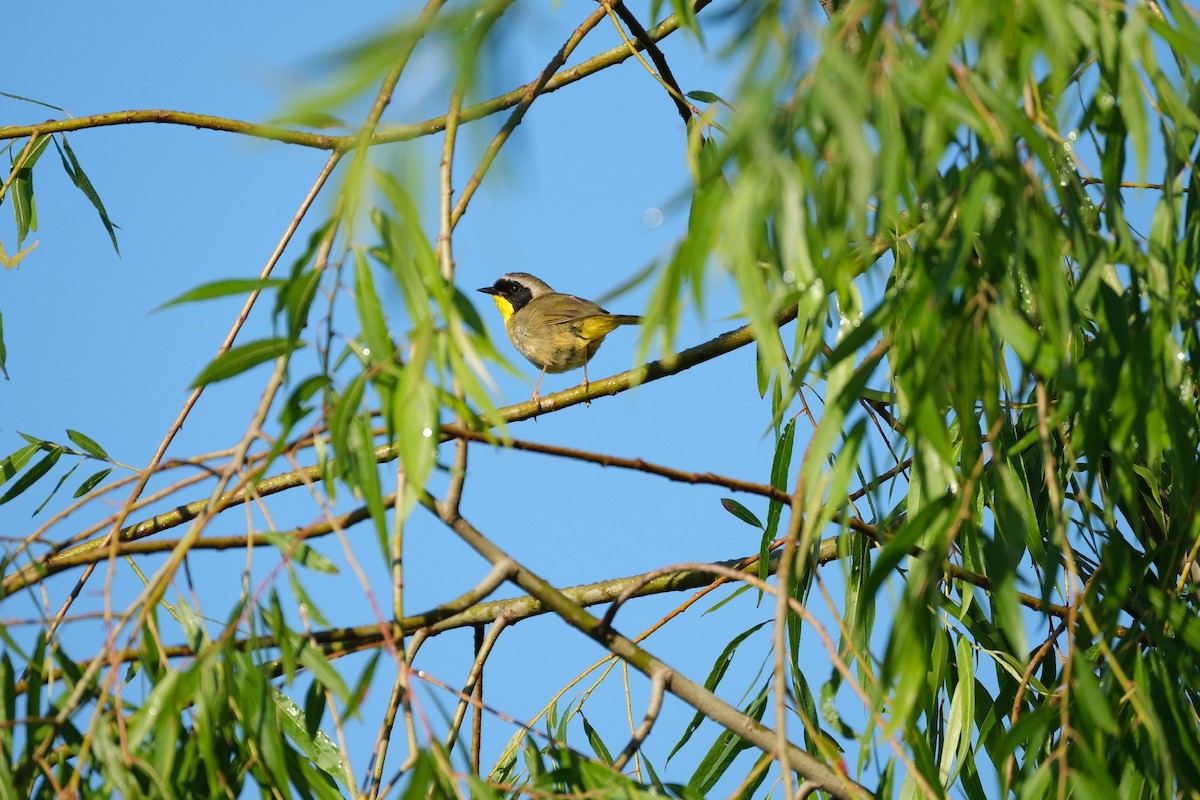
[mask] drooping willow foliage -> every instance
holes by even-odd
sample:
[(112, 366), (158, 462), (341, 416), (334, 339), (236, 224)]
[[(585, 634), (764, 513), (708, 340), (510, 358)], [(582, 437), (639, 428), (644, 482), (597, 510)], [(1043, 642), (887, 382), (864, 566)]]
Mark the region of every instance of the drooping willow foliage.
[[(481, 60), (523, 45), (497, 31), (516, 0), (456, 5), (430, 0), (419, 14), (346, 54), (327, 106), (374, 93), (353, 134), (335, 136), (179, 112), (131, 111), (0, 128), (10, 161), (2, 196), (16, 220), (1, 242), (6, 265), (32, 269), (33, 175), (54, 168), (50, 146), (117, 242), (106, 208), (69, 145), (100, 125), (172, 122), (330, 152), (313, 190), (330, 198), (297, 214), (328, 214), (261, 275), (197, 287), (181, 301), (245, 294), (274, 313), (274, 337), (238, 338), (198, 374), (196, 391), (265, 364), (244, 403), (251, 424), (234, 448), (205, 456), (199, 480), (169, 446), (185, 409), (152, 464), (132, 469), (87, 435), (14, 441), (0, 469), (0, 504), (59, 488), (36, 517), (7, 516), (3, 560), (6, 629), (0, 664), (0, 796), (402, 796), (703, 795), (873, 797), (1200, 797), (1200, 420), (1193, 366), (1200, 358), (1200, 188), (1195, 169), (1200, 118), (1200, 28), (1195, 10), (1180, 2), (849, 2), (818, 9), (764, 1), (556, 7), (580, 26), (535, 81), (493, 98), (479, 96)], [(471, 284), (456, 275), (455, 233), (493, 162), (547, 92), (592, 93), (596, 77), (636, 49), (646, 68), (627, 80), (660, 78), (662, 97), (687, 123), (671, 158), (687, 159), (692, 174), (687, 235), (648, 259), (645, 347), (667, 355), (629, 372), (527, 403), (497, 408), (487, 376), (508, 351), (494, 344)], [(543, 460), (578, 459), (758, 495), (765, 519), (733, 497), (724, 506), (762, 541), (734, 563), (674, 565), (567, 590), (489, 537), (489, 518), (464, 513), (460, 497), (486, 480), (467, 455), (502, 442)], [(757, 349), (757, 397), (777, 441), (768, 484), (522, 439), (531, 421), (653, 381), (668, 393), (683, 370), (746, 348)], [(431, 733), (413, 719), (423, 641), (446, 631), (477, 626), (477, 655), (462, 658), (460, 713), (480, 703), (504, 713), (506, 697), (475, 694), (493, 645), (530, 616), (549, 614), (553, 649), (590, 637), (632, 673), (633, 735), (601, 735), (586, 693), (527, 729), (505, 722), (511, 745), (488, 753), (458, 742), (459, 715)], [(746, 629), (715, 613), (689, 622), (728, 644), (716, 664), (635, 639), (620, 616), (646, 596), (701, 588), (731, 602), (759, 597), (758, 622)], [(476, 552), (474, 589), (427, 610), (404, 604), (407, 527), (431, 524)], [(390, 565), (380, 616), (334, 626), (305, 588), (353, 530), (356, 550)], [(441, 53), (444, 117), (400, 123), (387, 114), (393, 89), (426, 46)], [(377, 149), (431, 136), (442, 151), (435, 215), (424, 214), (420, 187), (382, 169)], [(733, 280), (745, 326), (706, 342), (680, 342), (682, 307), (703, 307), (713, 275)], [(710, 37), (719, 29), (731, 82), (721, 93), (693, 90), (668, 53), (670, 37)], [(234, 599), (218, 620), (202, 612), (203, 588), (182, 591), (185, 564), (204, 550), (227, 560)], [(212, 522), (304, 495), (316, 520), (290, 527), (251, 514), (239, 535), (213, 535)], [(748, 685), (723, 680), (735, 654), (765, 640), (769, 656)], [(491, 145), (467, 165), (459, 133), (477, 120), (504, 119)], [(591, 30), (611, 16), (627, 41), (593, 57), (579, 56)], [(278, 563), (265, 588), (236, 578), (252, 548)], [(137, 589), (123, 607), (97, 599), (109, 573)], [(63, 637), (62, 619), (103, 632), (90, 653)], [(685, 730), (655, 724), (662, 703), (687, 710)], [(368, 728), (373, 745), (347, 752), (343, 732), (352, 723)], [(663, 759), (691, 739), (710, 748), (689, 764)], [(580, 537), (601, 536), (613, 521), (582, 519)], [(347, 594), (365, 591), (349, 568), (336, 577)], [(487, 600), (505, 582), (519, 587), (520, 599)], [(150, 480), (169, 489), (145, 504)]]

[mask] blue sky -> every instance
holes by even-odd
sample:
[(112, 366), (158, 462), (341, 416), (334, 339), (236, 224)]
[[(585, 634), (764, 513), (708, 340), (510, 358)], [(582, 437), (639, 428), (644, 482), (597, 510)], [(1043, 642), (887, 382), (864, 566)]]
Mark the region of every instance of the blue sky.
[[(17, 431), (64, 442), (66, 427), (86, 432), (124, 464), (144, 466), (229, 326), (241, 300), (219, 300), (149, 313), (163, 302), (209, 280), (257, 275), (325, 159), (324, 152), (180, 126), (134, 125), (73, 132), (70, 142), (120, 230), (118, 259), (94, 213), (47, 152), (36, 173), (39, 225), (34, 253), (0, 278), (10, 381), (0, 383), (0, 451), (9, 452), (23, 444)], [(668, 252), (687, 224), (683, 125), (660, 87), (633, 60), (536, 102), (477, 196), (454, 241), (460, 285), (472, 290), (511, 270), (533, 271), (560, 290), (598, 298)], [(0, 52), (0, 90), (62, 107), (75, 116), (126, 109), (167, 108), (267, 122), (327, 85), (330, 55), (395, 21), (393, 9), (372, 3), (331, 15), (327, 3), (247, 4), (234, 12), (206, 6), (133, 2), (110, 6), (78, 3), (68, 14), (45, 4), (26, 5), (14, 18), (22, 32)], [(679, 562), (728, 558), (756, 551), (758, 534), (720, 509), (723, 491), (482, 446), (473, 448), (463, 514), (516, 558), (559, 586), (590, 582)], [(757, 398), (752, 348), (662, 382), (513, 427), (519, 437), (766, 482), (773, 450), (768, 405)], [(599, 647), (550, 618), (520, 624), (504, 635), (487, 673), (488, 700), (519, 719), (529, 716), (579, 670), (603, 654)], [(514, 8), (502, 54), (487, 66), (481, 96), (531, 80), (592, 5), (547, 3)], [(442, 527), (418, 510), (408, 527), (408, 609), (425, 609), (472, 585), (488, 568)], [(769, 614), (749, 594), (713, 615), (690, 614), (650, 639), (647, 648), (701, 681), (726, 641)], [(169, 454), (179, 457), (232, 445), (244, 428), (267, 373), (262, 369), (207, 390)], [(443, 111), (448, 53), (420, 50), (384, 121), (413, 122)], [(719, 58), (719, 25), (707, 51), (678, 33), (663, 46), (684, 89), (721, 92), (733, 82), (734, 67)], [(304, 575), (310, 593), (333, 624), (366, 624), (376, 619), (351, 572)], [(394, 170), (429, 210), (435, 185), (439, 138), (376, 149), (377, 163)], [(188, 562), (205, 615), (219, 618), (236, 587), (241, 557), (201, 552)], [(664, 779), (684, 780), (709, 740), (701, 735), (665, 770), (663, 762), (690, 713), (670, 701), (647, 750)], [(703, 316), (689, 312), (678, 344), (686, 347), (739, 324), (732, 288), (717, 281)], [(452, 685), (462, 683), (470, 656), (470, 632), (457, 632), (428, 643), (416, 664)], [(476, 305), (520, 377), (496, 370), (499, 403), (526, 400), (537, 373), (506, 346), (499, 318), (485, 296)], [(585, 708), (610, 745), (620, 746), (627, 735), (619, 680)], [(358, 526), (347, 539), (384, 607), (389, 578), (369, 527)], [(633, 366), (637, 333), (615, 332), (590, 367), (595, 379)], [(768, 650), (764, 634), (735, 664), (722, 695), (737, 705)], [(456, 184), (461, 185), (503, 115), (464, 128)], [(629, 604), (618, 618), (618, 629), (634, 635), (684, 597), (672, 596)], [(49, 486), (0, 509), (7, 535), (24, 535)], [(361, 781), (377, 720), (370, 713), (347, 729), (355, 772)], [(47, 109), (0, 97), (0, 121), (20, 125), (60, 115)], [(313, 504), (298, 496), (273, 507), (280, 527), (315, 519)], [(94, 654), (97, 630), (80, 622), (68, 627), (68, 651), (80, 659)], [(588, 36), (573, 62), (619, 43), (606, 21)], [(815, 687), (829, 678), (828, 660), (816, 645), (805, 671)], [(614, 312), (638, 313), (647, 299), (641, 290), (605, 301)], [(210, 526), (213, 533), (244, 532), (246, 515), (229, 511)], [(120, 565), (114, 603), (137, 594), (137, 578)], [(262, 306), (243, 335), (247, 339), (270, 334), (269, 306)], [(485, 761), (512, 728), (488, 719)], [(71, 574), (48, 582), (49, 606), (55, 609), (75, 577)], [(277, 560), (266, 551), (255, 554), (252, 586), (271, 572)], [(6, 620), (32, 615), (31, 598), (6, 602)], [(576, 385), (580, 375), (547, 376), (542, 394)], [(7, 205), (0, 212), (0, 235), (11, 253), (15, 237)], [(345, 567), (343, 548), (331, 537), (317, 543), (321, 552)], [(381, 709), (392, 675), (381, 667), (373, 696)], [(640, 719), (647, 683), (635, 676), (633, 715)], [(98, 608), (100, 582), (86, 590), (78, 610)], [(336, 111), (353, 124), (364, 110), (359, 102)], [(398, 294), (383, 288), (394, 304), (396, 331), (404, 328)], [(432, 689), (423, 700), (451, 707), (453, 700)], [(766, 504), (745, 496), (739, 499), (763, 517)], [(800, 424), (796, 452), (802, 452), (808, 431)], [(311, 219), (329, 211), (330, 191)]]

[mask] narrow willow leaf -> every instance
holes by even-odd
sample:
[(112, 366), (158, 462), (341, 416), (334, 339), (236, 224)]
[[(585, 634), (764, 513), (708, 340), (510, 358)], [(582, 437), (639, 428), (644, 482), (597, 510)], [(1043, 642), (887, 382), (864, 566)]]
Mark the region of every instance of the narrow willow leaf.
[(1108, 699), (1104, 694), (1094, 673), (1094, 666), (1089, 659), (1083, 658), (1076, 652), (1071, 690), (1075, 695), (1075, 704), (1088, 721), (1088, 727), (1108, 737), (1118, 734), (1119, 725), (1110, 708)]
[(318, 291), (324, 271), (311, 268), (305, 269), (298, 263), (296, 273), (279, 292), (277, 300), (276, 314), (285, 317), (287, 334), (297, 338), (307, 325), (309, 311)]
[(696, 90), (685, 93), (685, 97), (706, 103), (725, 103), (717, 94), (711, 92), (700, 90)]
[(329, 574), (337, 574), (339, 571), (334, 563), (314, 549), (295, 537), (273, 532), (262, 532), (261, 537), (269, 542), (292, 562), (313, 570)]
[(176, 305), (256, 292), (287, 285), (288, 281), (277, 278), (259, 279), (247, 278), (234, 278), (214, 281), (192, 288), (152, 309), (151, 314)]
[(134, 749), (139, 748), (154, 731), (162, 719), (169, 716), (177, 716), (181, 708), (186, 706), (197, 685), (196, 669), (184, 670), (169, 670), (156, 681), (148, 695), (128, 721), (128, 728), (126, 735), (130, 744)]
[[(707, 796), (730, 768), (739, 754), (750, 747), (749, 743), (732, 731), (722, 729), (694, 772), (687, 786)], [(766, 686), (742, 709), (742, 713), (756, 720), (760, 720), (768, 704), (768, 692)]]
[(264, 467), (258, 474), (256, 480), (260, 480), (268, 474), (268, 468), (287, 446), (292, 432), (298, 424), (315, 412), (315, 408), (310, 404), (311, 398), (331, 384), (329, 377), (324, 375), (315, 375), (304, 379), (288, 394), (278, 415), (280, 427), (274, 437), (274, 441), (264, 460)]
[(38, 452), (41, 448), (38, 444), (31, 443), (15, 451), (0, 461), (0, 485), (17, 475), (31, 459), (34, 453)]
[(309, 643), (305, 643), (298, 655), (299, 661), (312, 672), (315, 679), (332, 692), (339, 702), (346, 703), (350, 701), (351, 697), (349, 688), (342, 676), (333, 667), (325, 654)]
[(762, 530), (764, 527), (760, 520), (747, 508), (739, 502), (730, 498), (722, 498), (720, 502), (724, 509), (740, 520), (751, 526)]
[(972, 718), (966, 715), (964, 695), (970, 691), (970, 687), (960, 683), (955, 688), (952, 694), (950, 706), (947, 713), (939, 763), (939, 775), (942, 786), (950, 786), (954, 781), (955, 776), (962, 763), (958, 756), (964, 742), (969, 746)]
[(341, 776), (344, 758), (336, 744), (324, 731), (318, 730), (314, 734), (310, 734), (306, 726), (306, 716), (304, 710), (290, 698), (277, 688), (271, 686), (271, 696), (277, 710), (285, 733), (314, 764), (330, 776)]
[[(40, 719), (49, 714), (43, 714), (42, 695), (45, 683), (44, 666), (46, 662), (46, 636), (44, 632), (39, 632), (30, 656), (26, 669), (25, 682), (25, 716), (31, 720)], [(46, 725), (29, 725), (25, 730), (24, 750), (26, 759), (32, 759), (35, 752), (40, 745), (42, 734), (53, 736), (52, 729)]]
[(369, 416), (363, 414), (355, 417), (351, 424), (347, 441), (347, 450), (342, 456), (349, 461), (351, 472), (348, 479), (361, 496), (370, 512), (370, 517), (382, 553), (388, 553), (387, 507), (384, 501), (382, 483), (379, 466), (375, 457), (375, 447)]
[(33, 168), (53, 137), (44, 135), (35, 140), (29, 154), (13, 176), (10, 191), (17, 230), (17, 249), (20, 250), (25, 238), (31, 230), (37, 230), (37, 213), (33, 187)]
[[(729, 642), (717, 658), (705, 681), (705, 688), (710, 691), (714, 691), (724, 676), (740, 644), (751, 635), (770, 622), (764, 621), (742, 632)], [(691, 737), (706, 717), (698, 711), (693, 717), (678, 742), (674, 745), (667, 758), (668, 762)]]
[(107, 452), (97, 443), (93, 439), (78, 431), (67, 429), (67, 434), (69, 439), (87, 453), (95, 458), (105, 460), (109, 459)]
[(393, 359), (395, 349), (389, 331), (382, 304), (377, 293), (370, 265), (365, 254), (361, 250), (354, 253), (355, 273), (355, 303), (364, 341), (371, 352), (370, 361), (385, 364)]
[(85, 196), (90, 201), (97, 212), (109, 236), (115, 251), (120, 254), (115, 232), (116, 226), (111, 221), (97, 192), (88, 178), (68, 142), (67, 137), (63, 133), (61, 148), (58, 140), (54, 138), (55, 145), (59, 152), (64, 169), (74, 184)]
[(31, 516), (37, 516), (53, 498), (79, 465), (77, 462), (69, 468), (65, 474), (61, 476), (42, 503), (34, 510)]
[[(5, 753), (12, 753), (14, 723), (16, 718), (15, 671), (8, 651), (0, 651), (0, 745)], [(0, 763), (7, 765), (9, 758), (0, 758)]]
[(585, 714), (580, 710), (579, 715), (585, 731), (586, 736), (598, 758), (606, 764), (610, 765), (614, 762), (610, 752), (600, 736), (588, 720)]
[(73, 498), (78, 498), (84, 496), (99, 484), (113, 471), (111, 467), (94, 473), (83, 481), (73, 494)]
[(32, 466), (19, 477), (0, 498), (0, 505), (8, 502), (21, 494), (43, 477), (55, 464), (63, 453), (63, 449), (55, 447), (49, 450), (46, 455)]
[(296, 570), (288, 570), (287, 572), (290, 589), (295, 596), (297, 603), (301, 605), (316, 624), (325, 627), (329, 627), (329, 621), (324, 615), (319, 605), (314, 602), (301, 582)]
[[(787, 492), (794, 442), (796, 420), (792, 419), (785, 424), (777, 441), (770, 474), (771, 485), (778, 490)], [(767, 521), (760, 543), (758, 570), (760, 580), (766, 580), (769, 574), (769, 564), (770, 546), (778, 537), (780, 523), (784, 506), (777, 500), (769, 500)]]
[[(0, 311), (0, 374), (7, 380), (10, 378), (6, 370), (6, 364), (7, 352), (3, 336), (3, 315)], [(0, 258), (4, 255), (0, 247)]]
[(262, 363), (289, 355), (302, 345), (296, 341), (284, 338), (261, 339), (242, 345), (236, 346), (214, 358), (192, 383), (191, 387), (196, 388), (218, 382), (241, 374)]
[(273, 587), (266, 602), (260, 606), (260, 615), (267, 628), (275, 638), (279, 653), (280, 671), (287, 684), (291, 684), (295, 677), (297, 666), (296, 656), (301, 647), (298, 637), (288, 624), (283, 609), (278, 590)]
[(313, 681), (309, 686), (305, 694), (304, 713), (304, 725), (305, 733), (311, 737), (315, 735), (319, 729), (327, 706), (325, 689), (317, 682)]

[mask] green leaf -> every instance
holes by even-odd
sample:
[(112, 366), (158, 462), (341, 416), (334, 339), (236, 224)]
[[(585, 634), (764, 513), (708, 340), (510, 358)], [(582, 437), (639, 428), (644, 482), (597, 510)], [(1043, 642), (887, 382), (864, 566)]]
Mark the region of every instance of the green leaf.
[(69, 439), (87, 453), (97, 459), (108, 460), (109, 456), (103, 448), (92, 439), (84, 434), (75, 430), (67, 429), (67, 434)]
[[(771, 485), (776, 489), (786, 493), (793, 450), (796, 420), (791, 418), (784, 426), (778, 438), (771, 468)], [(759, 578), (765, 581), (769, 573), (770, 544), (778, 538), (779, 526), (784, 506), (780, 501), (772, 499), (769, 503), (766, 527), (760, 541), (759, 564)]]
[(264, 461), (263, 471), (259, 474), (264, 478), (267, 474), (266, 467), (273, 463), (288, 445), (291, 433), (300, 422), (314, 412), (315, 408), (309, 402), (318, 392), (330, 386), (331, 382), (327, 375), (315, 375), (305, 379), (288, 394), (278, 417), (280, 427), (274, 438), (274, 442)]
[(57, 492), (70, 477), (78, 466), (78, 462), (69, 468), (65, 474), (61, 476), (45, 499), (34, 511), (31, 516), (35, 516), (39, 514), (57, 493)]
[(269, 542), (292, 562), (313, 570), (329, 574), (337, 574), (339, 571), (333, 562), (296, 537), (275, 532), (268, 531), (260, 534), (262, 538)]
[(31, 443), (6, 456), (0, 463), (0, 486), (20, 472), (29, 461), (34, 453), (42, 449), (38, 444)]
[(318, 730), (311, 735), (307, 727), (305, 711), (279, 689), (271, 686), (271, 695), (279, 715), (284, 732), (315, 765), (330, 776), (342, 776), (344, 757), (337, 745), (324, 731)]
[[(7, 352), (3, 337), (3, 314), (0, 312), (0, 374), (7, 380), (10, 378), (6, 370), (6, 362)], [(3, 256), (2, 248), (0, 248), (0, 256)]]
[[(749, 743), (732, 731), (722, 729), (702, 759), (688, 783), (689, 788), (699, 791), (703, 796), (708, 796), (718, 781), (723, 777), (739, 754), (750, 747)], [(768, 689), (765, 685), (755, 698), (741, 711), (755, 720), (760, 720), (768, 704)]]
[(368, 660), (352, 690), (351, 701), (345, 705), (342, 712), (345, 719), (356, 717), (360, 705), (367, 699), (369, 690), (377, 667), (384, 652), (384, 649), (377, 649)]
[(610, 752), (605, 744), (588, 720), (585, 714), (580, 709), (579, 716), (583, 725), (587, 738), (598, 758), (606, 764), (612, 765), (613, 759)]
[[(764, 621), (740, 633), (730, 641), (716, 659), (714, 665), (705, 681), (705, 688), (710, 691), (714, 691), (724, 676), (740, 644), (748, 637), (771, 621)], [(689, 723), (681, 737), (669, 753), (667, 758), (668, 762), (687, 742), (705, 718), (701, 713), (697, 712)]]
[(317, 681), (312, 681), (305, 694), (304, 715), (304, 725), (305, 733), (311, 737), (315, 735), (319, 729), (326, 710), (326, 691)]
[(360, 250), (354, 253), (355, 273), (355, 302), (364, 340), (370, 351), (370, 361), (374, 363), (387, 363), (393, 360), (395, 348), (390, 335), (382, 304), (376, 291), (370, 265), (364, 253)]
[(213, 281), (193, 288), (154, 308), (151, 314), (176, 305), (256, 292), (287, 285), (288, 281), (277, 278), (258, 279), (252, 278), (233, 278)]
[(0, 505), (8, 502), (21, 494), (44, 476), (55, 464), (59, 459), (63, 452), (62, 448), (55, 447), (49, 450), (45, 456), (22, 474), (4, 494), (0, 496)]
[[(42, 694), (45, 685), (46, 637), (45, 632), (39, 632), (26, 667), (25, 717), (33, 721), (48, 715), (43, 713)], [(41, 742), (41, 736), (45, 731), (49, 735), (53, 735), (49, 726), (40, 724), (27, 724), (25, 728), (24, 757), (27, 761), (32, 760), (34, 754)]]
[[(4, 753), (12, 753), (13, 735), (16, 717), (15, 671), (8, 651), (0, 651), (0, 746)], [(9, 758), (0, 758), (0, 763), (7, 765)]]
[(135, 749), (140, 748), (164, 718), (177, 716), (181, 708), (187, 705), (190, 697), (198, 685), (198, 670), (194, 668), (183, 670), (169, 670), (158, 678), (149, 694), (129, 720), (126, 735), (131, 746)]
[(1075, 695), (1075, 705), (1090, 723), (1088, 727), (1099, 731), (1107, 736), (1117, 735), (1120, 727), (1109, 706), (1108, 700), (1094, 674), (1094, 666), (1089, 659), (1083, 657), (1076, 651), (1075, 658), (1075, 668), (1072, 673), (1073, 680), (1071, 690)]
[(352, 699), (349, 688), (342, 677), (332, 665), (325, 654), (309, 643), (305, 642), (298, 655), (298, 660), (313, 673), (314, 678), (326, 688), (332, 692), (339, 702), (346, 703)]
[(84, 496), (100, 483), (112, 472), (112, 467), (101, 470), (91, 475), (83, 481), (73, 494), (73, 498), (78, 498)]
[(12, 200), (17, 231), (17, 249), (19, 250), (30, 230), (37, 230), (37, 212), (33, 186), (33, 167), (48, 145), (51, 138), (48, 134), (34, 140), (28, 155), (17, 170), (10, 187), (10, 196)]
[(59, 152), (64, 169), (74, 184), (88, 199), (96, 210), (109, 236), (115, 251), (119, 254), (119, 249), (115, 233), (115, 226), (111, 221), (98, 194), (84, 172), (82, 167), (69, 144), (66, 135), (62, 134), (62, 144), (60, 148), (57, 138), (53, 140)]
[(287, 574), (290, 588), (295, 597), (298, 604), (302, 605), (306, 612), (318, 626), (328, 627), (330, 623), (321, 610), (320, 606), (311, 598), (301, 582), (296, 570), (288, 570)]
[(289, 355), (303, 345), (293, 340), (282, 338), (272, 338), (259, 340), (235, 347), (217, 356), (197, 377), (191, 384), (192, 389), (225, 380), (238, 375), (262, 363)]
[(730, 498), (722, 498), (720, 501), (724, 509), (740, 520), (751, 526), (762, 530), (764, 527), (760, 520), (747, 508), (739, 502)]
[(958, 774), (966, 765), (970, 755), (972, 732), (975, 717), (974, 710), (974, 654), (966, 637), (960, 637), (956, 643), (956, 662), (958, 670), (949, 708), (947, 712), (939, 766), (939, 776), (943, 786), (953, 785)]

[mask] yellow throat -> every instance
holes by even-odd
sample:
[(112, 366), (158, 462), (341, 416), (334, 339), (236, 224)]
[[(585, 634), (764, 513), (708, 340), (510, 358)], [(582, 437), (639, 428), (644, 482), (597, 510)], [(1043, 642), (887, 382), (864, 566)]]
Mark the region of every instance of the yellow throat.
[(514, 312), (514, 308), (508, 299), (500, 295), (496, 294), (491, 296), (505, 323), (507, 323)]

